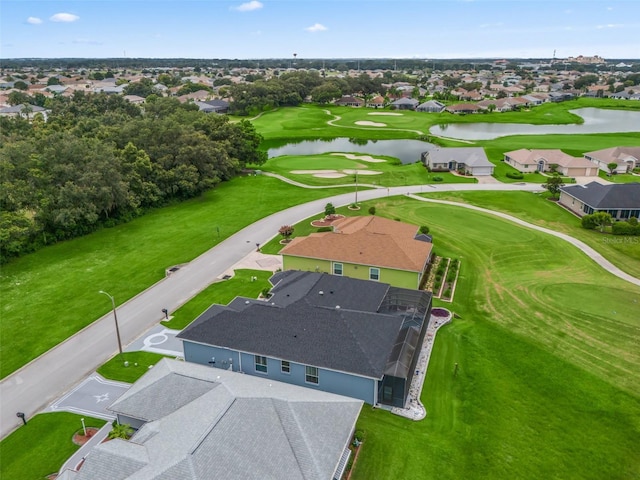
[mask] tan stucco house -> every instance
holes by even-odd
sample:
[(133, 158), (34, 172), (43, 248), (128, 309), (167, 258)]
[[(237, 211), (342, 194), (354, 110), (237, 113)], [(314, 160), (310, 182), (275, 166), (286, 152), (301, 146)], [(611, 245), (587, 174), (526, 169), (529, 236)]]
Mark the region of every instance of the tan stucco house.
[(520, 149), (504, 153), (504, 162), (524, 173), (541, 172), (546, 172), (550, 171), (552, 165), (556, 165), (558, 172), (565, 176), (573, 177), (580, 176), (598, 176), (598, 168), (591, 162), (585, 159), (571, 156), (558, 149)]

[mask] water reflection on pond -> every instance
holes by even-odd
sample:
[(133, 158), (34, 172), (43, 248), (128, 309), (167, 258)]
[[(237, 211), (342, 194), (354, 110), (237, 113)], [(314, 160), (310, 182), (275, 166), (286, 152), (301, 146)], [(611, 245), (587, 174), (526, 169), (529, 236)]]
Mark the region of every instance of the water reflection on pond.
[(429, 131), (433, 135), (466, 140), (490, 140), (504, 136), (517, 135), (573, 134), (613, 133), (634, 132), (640, 132), (640, 111), (611, 110), (596, 108), (582, 108), (569, 111), (585, 119), (583, 124), (557, 125), (549, 125), (482, 123), (449, 124), (431, 127)]
[(269, 149), (268, 154), (269, 158), (285, 155), (309, 155), (333, 152), (352, 152), (395, 157), (405, 164), (412, 163), (421, 160), (421, 153), (436, 147), (429, 143), (417, 140), (368, 140), (341, 138), (328, 140), (307, 140), (296, 143), (290, 143), (281, 147)]

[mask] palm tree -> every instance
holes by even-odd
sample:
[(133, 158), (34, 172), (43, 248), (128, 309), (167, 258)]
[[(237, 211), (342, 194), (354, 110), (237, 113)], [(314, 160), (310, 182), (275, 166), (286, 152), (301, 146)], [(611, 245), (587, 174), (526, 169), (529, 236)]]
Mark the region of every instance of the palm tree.
[(112, 428), (108, 435), (108, 439), (113, 439), (120, 438), (125, 440), (129, 439), (134, 432), (133, 428), (127, 424), (121, 424), (116, 421), (114, 421)]

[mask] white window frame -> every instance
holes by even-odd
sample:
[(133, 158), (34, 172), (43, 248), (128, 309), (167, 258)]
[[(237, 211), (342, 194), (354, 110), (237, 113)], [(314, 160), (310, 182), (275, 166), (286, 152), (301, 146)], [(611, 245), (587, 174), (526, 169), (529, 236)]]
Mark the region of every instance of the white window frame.
[[(255, 371), (261, 373), (267, 374), (268, 372), (267, 356), (254, 355), (254, 363)], [(264, 370), (261, 369), (264, 368)]]
[[(369, 270), (369, 280), (376, 281), (380, 281), (380, 269), (376, 267), (370, 267)], [(377, 275), (375, 276), (378, 278), (373, 278), (373, 272), (376, 271), (377, 271)]]
[(290, 374), (291, 368), (290, 362), (282, 360), (281, 363), (281, 373), (288, 374)]
[[(333, 275), (343, 276), (344, 268), (343, 264), (338, 262), (334, 262), (333, 265), (332, 271)], [(339, 266), (340, 273), (336, 273), (336, 267), (337, 267)]]
[(320, 384), (319, 383), (319, 371), (318, 367), (309, 366), (305, 366), (305, 383), (316, 385)]

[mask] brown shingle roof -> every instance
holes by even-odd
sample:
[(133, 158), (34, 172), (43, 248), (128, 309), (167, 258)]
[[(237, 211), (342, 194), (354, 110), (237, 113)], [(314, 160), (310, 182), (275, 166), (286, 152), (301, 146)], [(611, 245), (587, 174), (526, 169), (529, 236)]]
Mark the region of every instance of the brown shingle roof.
[(331, 260), (341, 262), (381, 267), (409, 271), (422, 272), (432, 249), (432, 244), (414, 238), (417, 232), (417, 226), (368, 215), (367, 217), (349, 217), (333, 222), (334, 232), (314, 233), (306, 237), (296, 237), (280, 253), (286, 255)]

